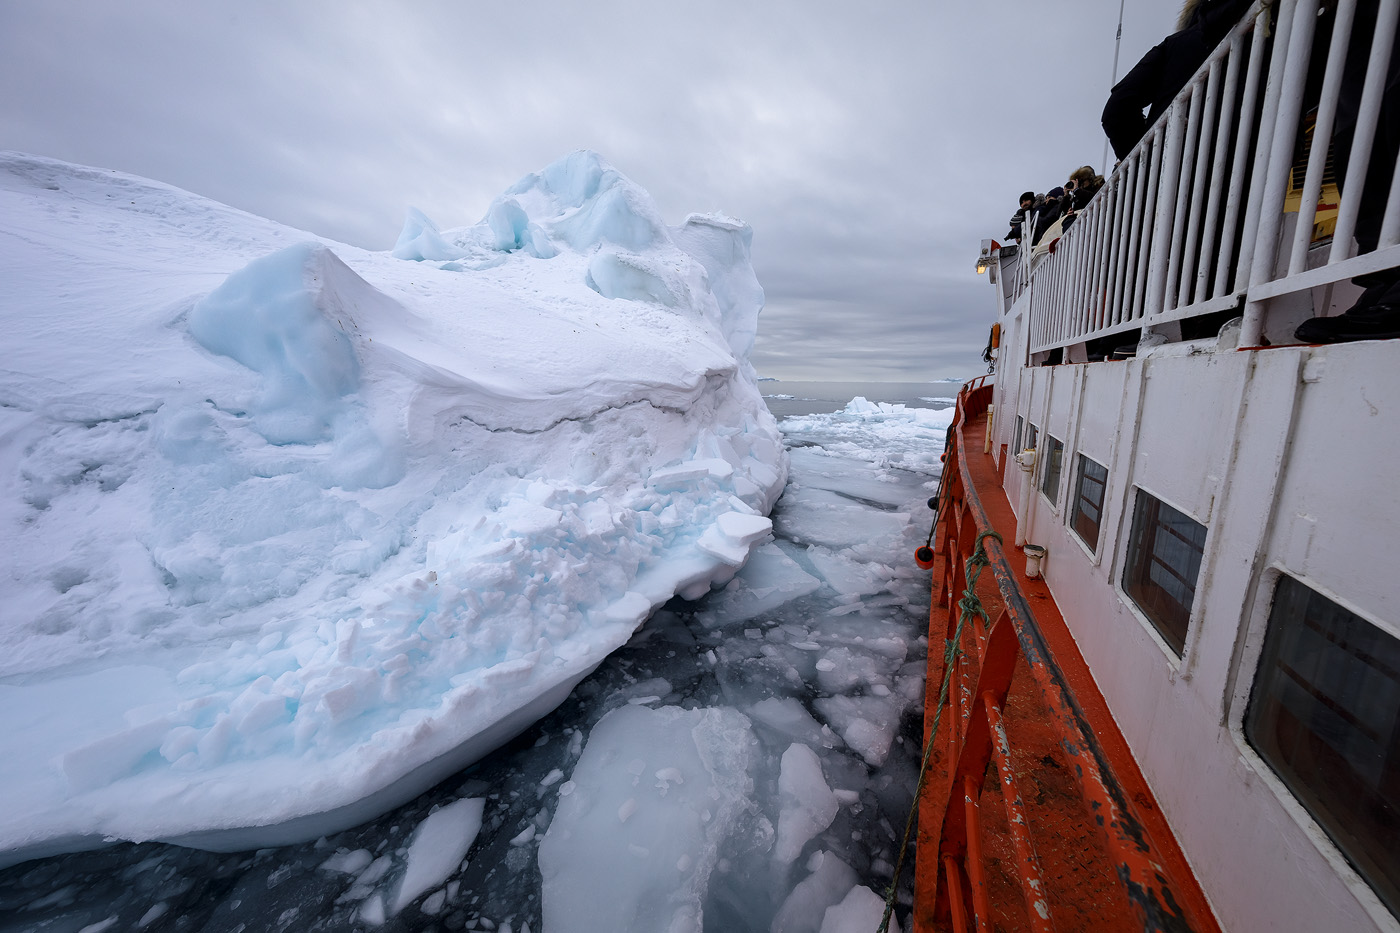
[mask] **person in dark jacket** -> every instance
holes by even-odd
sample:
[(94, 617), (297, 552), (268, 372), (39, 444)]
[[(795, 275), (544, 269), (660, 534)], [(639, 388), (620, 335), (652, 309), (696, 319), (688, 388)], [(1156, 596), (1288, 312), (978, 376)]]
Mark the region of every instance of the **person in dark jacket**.
[(1032, 244), (1037, 245), (1044, 234), (1061, 216), (1064, 210), (1066, 194), (1063, 188), (1056, 187), (1045, 193), (1043, 204), (1037, 203), (1038, 213)]
[(1117, 158), (1125, 157), (1156, 121), (1212, 51), (1249, 8), (1252, 0), (1188, 0), (1178, 21), (1178, 31), (1150, 50), (1112, 90), (1102, 115), (1102, 125)]
[(1086, 207), (1105, 182), (1103, 177), (1097, 174), (1091, 166), (1083, 166), (1072, 172), (1066, 187), (1070, 191), (1061, 230), (1068, 230), (1081, 210)]
[(1104, 184), (1104, 178), (1096, 173), (1092, 167), (1086, 165), (1075, 170), (1070, 176), (1070, 180), (1073, 184), (1073, 209), (1077, 211), (1083, 209)]
[(1004, 239), (1010, 240), (1014, 239), (1019, 240), (1021, 236), (1021, 226), (1030, 214), (1032, 208), (1036, 201), (1036, 194), (1032, 191), (1027, 191), (1022, 193), (1019, 199), (1019, 208), (1012, 216), (1009, 222), (1010, 229)]

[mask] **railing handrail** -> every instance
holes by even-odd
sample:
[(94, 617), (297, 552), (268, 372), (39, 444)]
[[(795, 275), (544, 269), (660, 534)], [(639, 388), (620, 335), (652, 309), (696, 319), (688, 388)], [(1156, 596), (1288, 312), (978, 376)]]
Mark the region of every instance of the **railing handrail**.
[[(1352, 242), (1382, 105), (1382, 86), (1400, 15), (1400, 0), (1376, 0), (1377, 16), (1352, 149), (1330, 251), (1312, 250), (1318, 191), (1343, 88), (1343, 66), (1349, 44), (1367, 38), (1354, 22), (1358, 0), (1338, 0), (1332, 43), (1311, 62), (1318, 0), (1257, 0), (1179, 91), (1174, 101), (1110, 173), (1104, 185), (1063, 234), (1053, 254), (1034, 250), (1028, 224), (1012, 292), (1017, 298), (1029, 291), (1028, 352), (1037, 353), (1136, 330), (1159, 332), (1184, 319), (1232, 309), (1244, 313), (1242, 346), (1257, 345), (1266, 328), (1268, 309), (1282, 296), (1400, 265), (1400, 183), (1392, 183), (1375, 248), (1356, 256)], [(1323, 70), (1317, 120), (1296, 227), (1285, 238), (1284, 207), (1311, 65)], [(1274, 11), (1278, 14), (1272, 38), (1267, 33)]]

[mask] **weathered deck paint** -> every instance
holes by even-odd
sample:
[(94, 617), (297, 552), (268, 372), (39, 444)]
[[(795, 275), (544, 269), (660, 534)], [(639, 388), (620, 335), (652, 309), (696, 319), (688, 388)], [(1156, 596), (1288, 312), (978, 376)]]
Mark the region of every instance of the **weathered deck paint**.
[[(1217, 931), (1218, 924), (1090, 674), (1043, 580), (1028, 579), (993, 538), (984, 544), (991, 562), (975, 589), (994, 622), (989, 629), (969, 623), (939, 731), (928, 778), (920, 798), (914, 930), (931, 931), (947, 929)], [(963, 439), (981, 437), (992, 386), (973, 384), (960, 393), (935, 537), (938, 564), (934, 572), (929, 644), (940, 645), (956, 630), (959, 599), (966, 584), (966, 561), (982, 531), (997, 531), (1012, 540), (1016, 523), (993, 458)], [(1013, 781), (1006, 794), (1023, 805), (1018, 816), (1029, 832), (1017, 842), (1003, 804), (981, 805), (981, 798), (1004, 773)], [(925, 731), (934, 723), (943, 675), (943, 653), (930, 649)], [(996, 721), (1005, 720), (1006, 768), (990, 770)]]

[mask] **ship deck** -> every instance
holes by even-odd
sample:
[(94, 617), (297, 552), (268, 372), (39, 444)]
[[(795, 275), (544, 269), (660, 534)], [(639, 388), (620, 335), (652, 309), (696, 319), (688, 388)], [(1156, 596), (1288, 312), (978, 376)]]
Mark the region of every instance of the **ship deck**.
[[(963, 394), (945, 469), (948, 474), (936, 541), (939, 553), (933, 573), (924, 741), (932, 744), (927, 775), (920, 793), (913, 927), (917, 931), (976, 929), (1086, 931), (1219, 929), (1208, 904), (1044, 580), (1028, 578), (1020, 554), (1011, 554), (1017, 523), (995, 459), (982, 451), (989, 387)], [(965, 662), (954, 661), (948, 701), (939, 703), (945, 672), (944, 646), (955, 631), (967, 573), (965, 561), (983, 531), (999, 532), (1007, 546), (985, 541), (991, 562), (972, 587), (993, 625), (967, 627), (961, 639)], [(980, 698), (989, 686), (996, 693), (997, 663), (1010, 671), (999, 708), (1008, 751), (1000, 763), (995, 749), (977, 749)], [(1017, 839), (1015, 805), (1022, 806), (1032, 854)], [(981, 790), (969, 796), (955, 791), (959, 773)], [(996, 637), (997, 627), (1016, 630), (1016, 639)]]

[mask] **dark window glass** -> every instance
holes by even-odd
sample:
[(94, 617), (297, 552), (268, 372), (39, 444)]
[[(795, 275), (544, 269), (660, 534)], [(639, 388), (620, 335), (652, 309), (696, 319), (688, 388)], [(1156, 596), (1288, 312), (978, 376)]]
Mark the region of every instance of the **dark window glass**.
[(1025, 444), (1025, 449), (1035, 448), (1037, 445), (1037, 439), (1038, 431), (1034, 424), (1028, 423), (1028, 429)]
[(1047, 434), (1047, 448), (1045, 452), (1045, 460), (1042, 470), (1042, 491), (1052, 504), (1056, 504), (1061, 475), (1061, 468), (1063, 456), (1063, 446), (1062, 442)]
[(1016, 419), (1014, 436), (1012, 446), (1013, 454), (1019, 454), (1023, 449), (1021, 445), (1021, 440), (1024, 428), (1024, 420), (1022, 416), (1018, 415)]
[(1277, 586), (1264, 645), (1245, 722), (1246, 737), (1393, 912), (1400, 916), (1400, 641), (1286, 575)]
[(1096, 553), (1106, 488), (1107, 472), (1106, 468), (1079, 454), (1072, 515), (1072, 526), (1075, 532)]
[(1123, 579), (1124, 590), (1178, 655), (1183, 651), (1206, 535), (1206, 527), (1140, 489), (1138, 489), (1128, 553)]

